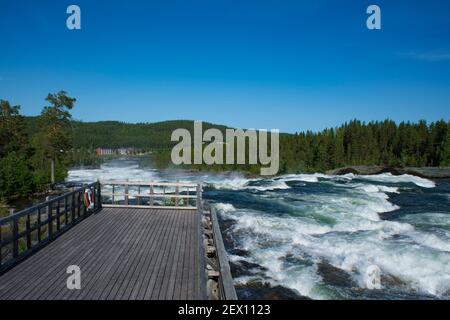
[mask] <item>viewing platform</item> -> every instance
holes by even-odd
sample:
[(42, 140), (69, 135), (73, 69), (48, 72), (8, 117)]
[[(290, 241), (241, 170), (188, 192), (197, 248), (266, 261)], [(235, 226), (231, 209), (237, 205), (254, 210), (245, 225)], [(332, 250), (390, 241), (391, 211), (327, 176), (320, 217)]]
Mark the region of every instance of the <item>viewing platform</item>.
[[(228, 264), (215, 212), (203, 209), (200, 185), (172, 183), (124, 182), (98, 182), (0, 220), (0, 300), (173, 300), (236, 299)], [(81, 289), (67, 289), (67, 268), (72, 265), (80, 267)], [(94, 201), (90, 209), (86, 198), (86, 188), (91, 191)]]

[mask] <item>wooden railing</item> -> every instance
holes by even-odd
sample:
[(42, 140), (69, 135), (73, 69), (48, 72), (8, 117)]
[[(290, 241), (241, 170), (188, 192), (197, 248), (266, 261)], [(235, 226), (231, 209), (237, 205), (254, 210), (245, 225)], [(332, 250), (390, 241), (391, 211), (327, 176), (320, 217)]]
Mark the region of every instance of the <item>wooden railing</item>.
[[(216, 249), (215, 255), (216, 261), (216, 271), (218, 271), (218, 279), (220, 299), (223, 300), (237, 300), (236, 290), (234, 287), (233, 278), (231, 275), (230, 265), (224, 243), (223, 244), (222, 234), (220, 230), (219, 223), (215, 207), (211, 206), (209, 211), (211, 221), (212, 225), (212, 229), (214, 245)], [(205, 212), (206, 215), (208, 212)]]
[[(73, 191), (40, 204), (6, 217), (0, 219), (0, 274), (16, 264), (48, 243), (85, 218), (101, 209), (101, 194), (100, 183), (96, 182), (82, 187)], [(85, 206), (84, 196), (86, 189), (90, 189), (94, 197), (94, 204), (90, 209)]]
[(148, 182), (138, 181), (134, 182), (130, 181), (106, 181), (101, 181), (102, 195), (102, 202), (104, 207), (122, 207), (147, 208), (165, 208), (192, 209), (199, 209), (201, 206), (201, 196), (202, 188), (200, 184), (184, 183), (152, 182)]

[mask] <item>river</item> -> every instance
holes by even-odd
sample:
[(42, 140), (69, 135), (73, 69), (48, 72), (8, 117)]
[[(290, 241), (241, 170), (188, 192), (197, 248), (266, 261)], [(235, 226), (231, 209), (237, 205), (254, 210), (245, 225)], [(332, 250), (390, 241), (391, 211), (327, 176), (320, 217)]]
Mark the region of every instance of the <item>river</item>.
[(306, 174), (286, 175), (270, 179), (250, 179), (239, 173), (200, 173), (178, 170), (158, 170), (141, 166), (138, 159), (122, 159), (107, 162), (98, 169), (74, 169), (69, 172), (68, 183), (86, 183), (101, 179), (128, 179), (132, 180), (198, 182), (204, 183), (204, 199), (216, 205), (238, 295), (242, 299), (295, 299), (300, 298), (323, 299), (450, 299), (450, 180), (433, 181), (408, 175), (396, 176), (385, 174), (371, 176)]

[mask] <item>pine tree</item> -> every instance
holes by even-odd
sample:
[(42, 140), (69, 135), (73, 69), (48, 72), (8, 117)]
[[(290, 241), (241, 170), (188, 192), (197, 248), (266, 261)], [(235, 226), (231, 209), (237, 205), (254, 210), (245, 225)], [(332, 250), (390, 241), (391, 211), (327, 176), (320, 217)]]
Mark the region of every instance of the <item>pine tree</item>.
[(41, 141), (41, 146), (44, 151), (44, 156), (50, 161), (51, 173), (51, 183), (54, 184), (56, 180), (55, 169), (55, 165), (58, 164), (63, 165), (64, 161), (67, 157), (67, 152), (73, 147), (73, 140), (71, 126), (71, 116), (70, 111), (74, 106), (76, 99), (69, 97), (65, 91), (61, 91), (55, 94), (49, 94), (46, 99), (50, 104), (50, 106), (45, 106), (41, 114), (41, 118), (42, 130), (40, 135)]
[(442, 143), (440, 155), (440, 166), (450, 166), (450, 120), (447, 125), (447, 131), (446, 136)]

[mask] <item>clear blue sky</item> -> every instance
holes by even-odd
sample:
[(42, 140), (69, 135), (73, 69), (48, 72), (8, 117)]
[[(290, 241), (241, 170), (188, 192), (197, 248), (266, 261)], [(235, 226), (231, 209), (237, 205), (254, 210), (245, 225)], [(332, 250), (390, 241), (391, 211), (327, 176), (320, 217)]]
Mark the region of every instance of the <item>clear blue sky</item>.
[[(417, 1), (406, 0), (372, 1), (337, 0), (333, 1), (235, 0), (163, 0), (157, 1), (57, 0), (0, 0), (0, 97), (22, 106), (23, 113), (29, 115), (40, 114), (46, 94), (64, 89), (79, 100), (73, 116), (84, 121), (115, 120), (131, 122), (152, 122), (171, 119), (194, 119), (247, 128), (276, 128), (289, 132), (308, 129), (315, 130), (337, 125), (353, 118), (369, 121), (390, 118), (397, 121), (425, 119), (429, 121), (450, 117), (450, 0)], [(66, 7), (71, 4), (80, 5), (82, 12), (82, 31), (69, 31), (66, 27)], [(366, 9), (369, 4), (378, 4), (382, 11), (382, 31), (369, 31), (366, 27)]]

